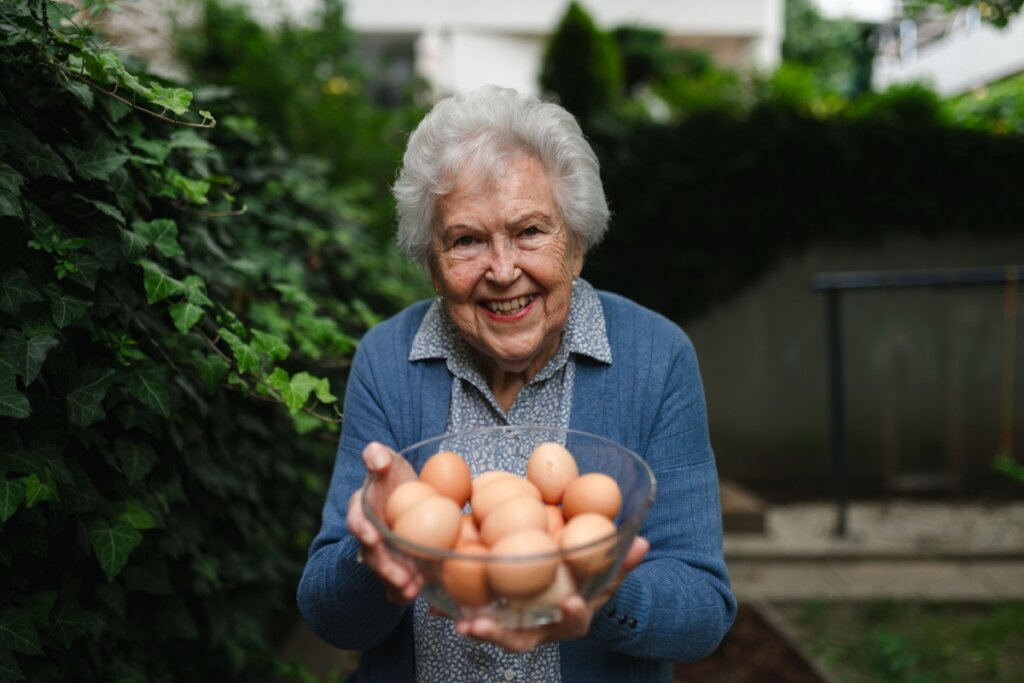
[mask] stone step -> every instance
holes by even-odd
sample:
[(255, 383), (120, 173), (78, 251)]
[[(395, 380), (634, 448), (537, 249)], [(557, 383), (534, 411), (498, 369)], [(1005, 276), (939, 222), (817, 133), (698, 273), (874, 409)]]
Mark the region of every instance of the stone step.
[(765, 521), (767, 505), (763, 500), (733, 480), (721, 480), (720, 485), (720, 493), (724, 532), (729, 533), (739, 533), (764, 534), (766, 529)]

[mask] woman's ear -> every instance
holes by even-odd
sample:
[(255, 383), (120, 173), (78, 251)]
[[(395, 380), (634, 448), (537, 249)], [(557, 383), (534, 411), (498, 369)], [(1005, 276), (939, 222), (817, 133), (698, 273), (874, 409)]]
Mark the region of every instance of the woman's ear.
[(573, 262), (573, 277), (578, 278), (582, 271), (584, 260), (584, 252), (582, 242), (579, 238), (574, 235), (572, 241), (573, 242), (571, 247)]

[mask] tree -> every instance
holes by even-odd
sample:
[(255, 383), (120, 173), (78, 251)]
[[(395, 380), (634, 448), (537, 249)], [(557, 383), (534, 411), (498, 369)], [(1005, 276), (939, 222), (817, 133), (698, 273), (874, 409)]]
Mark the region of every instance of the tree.
[(976, 0), (908, 0), (904, 5), (904, 12), (908, 15), (913, 15), (931, 6), (937, 6), (949, 11), (977, 5), (983, 19), (1001, 28), (1005, 27), (1013, 17), (1020, 13), (1024, 4), (1024, 0), (988, 0), (980, 2)]
[(543, 91), (556, 95), (563, 106), (585, 123), (596, 113), (611, 106), (621, 92), (622, 74), (621, 60), (615, 43), (610, 35), (600, 30), (586, 11), (575, 0), (570, 5), (551, 37), (543, 58), (540, 84)]

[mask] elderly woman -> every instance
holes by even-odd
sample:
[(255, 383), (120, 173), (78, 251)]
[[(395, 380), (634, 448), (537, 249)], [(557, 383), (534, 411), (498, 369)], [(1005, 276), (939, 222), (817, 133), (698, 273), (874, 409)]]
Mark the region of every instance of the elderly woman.
[[(716, 468), (708, 437), (703, 391), (692, 344), (676, 324), (621, 297), (598, 291), (579, 278), (587, 251), (601, 240), (609, 218), (596, 158), (572, 116), (559, 106), (493, 86), (439, 102), (411, 135), (394, 192), (399, 213), (398, 241), (408, 255), (428, 269), (438, 298), (415, 305), (369, 331), (358, 349), (347, 386), (343, 430), (320, 530), (313, 542), (297, 596), (301, 611), (316, 634), (339, 648), (362, 651), (354, 681), (671, 681), (671, 662), (697, 659), (712, 653), (732, 623), (736, 608), (724, 563)], [(392, 557), (362, 513), (359, 487), (367, 472), (390, 468), (392, 452), (433, 436), (475, 427), (525, 424), (569, 428), (603, 435), (642, 455), (659, 480), (659, 495), (625, 561), (617, 589), (602, 606), (572, 595), (560, 605), (565, 618), (555, 624), (512, 631), (485, 617), (453, 621), (434, 616), (418, 594), (422, 579)]]

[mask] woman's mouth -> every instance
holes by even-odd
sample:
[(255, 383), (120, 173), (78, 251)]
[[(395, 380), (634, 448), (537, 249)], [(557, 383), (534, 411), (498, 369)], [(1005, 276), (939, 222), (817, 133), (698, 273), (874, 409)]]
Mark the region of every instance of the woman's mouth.
[(489, 300), (482, 303), (492, 314), (503, 316), (515, 316), (527, 308), (534, 299), (535, 295), (527, 295), (512, 299), (499, 301), (495, 300)]

